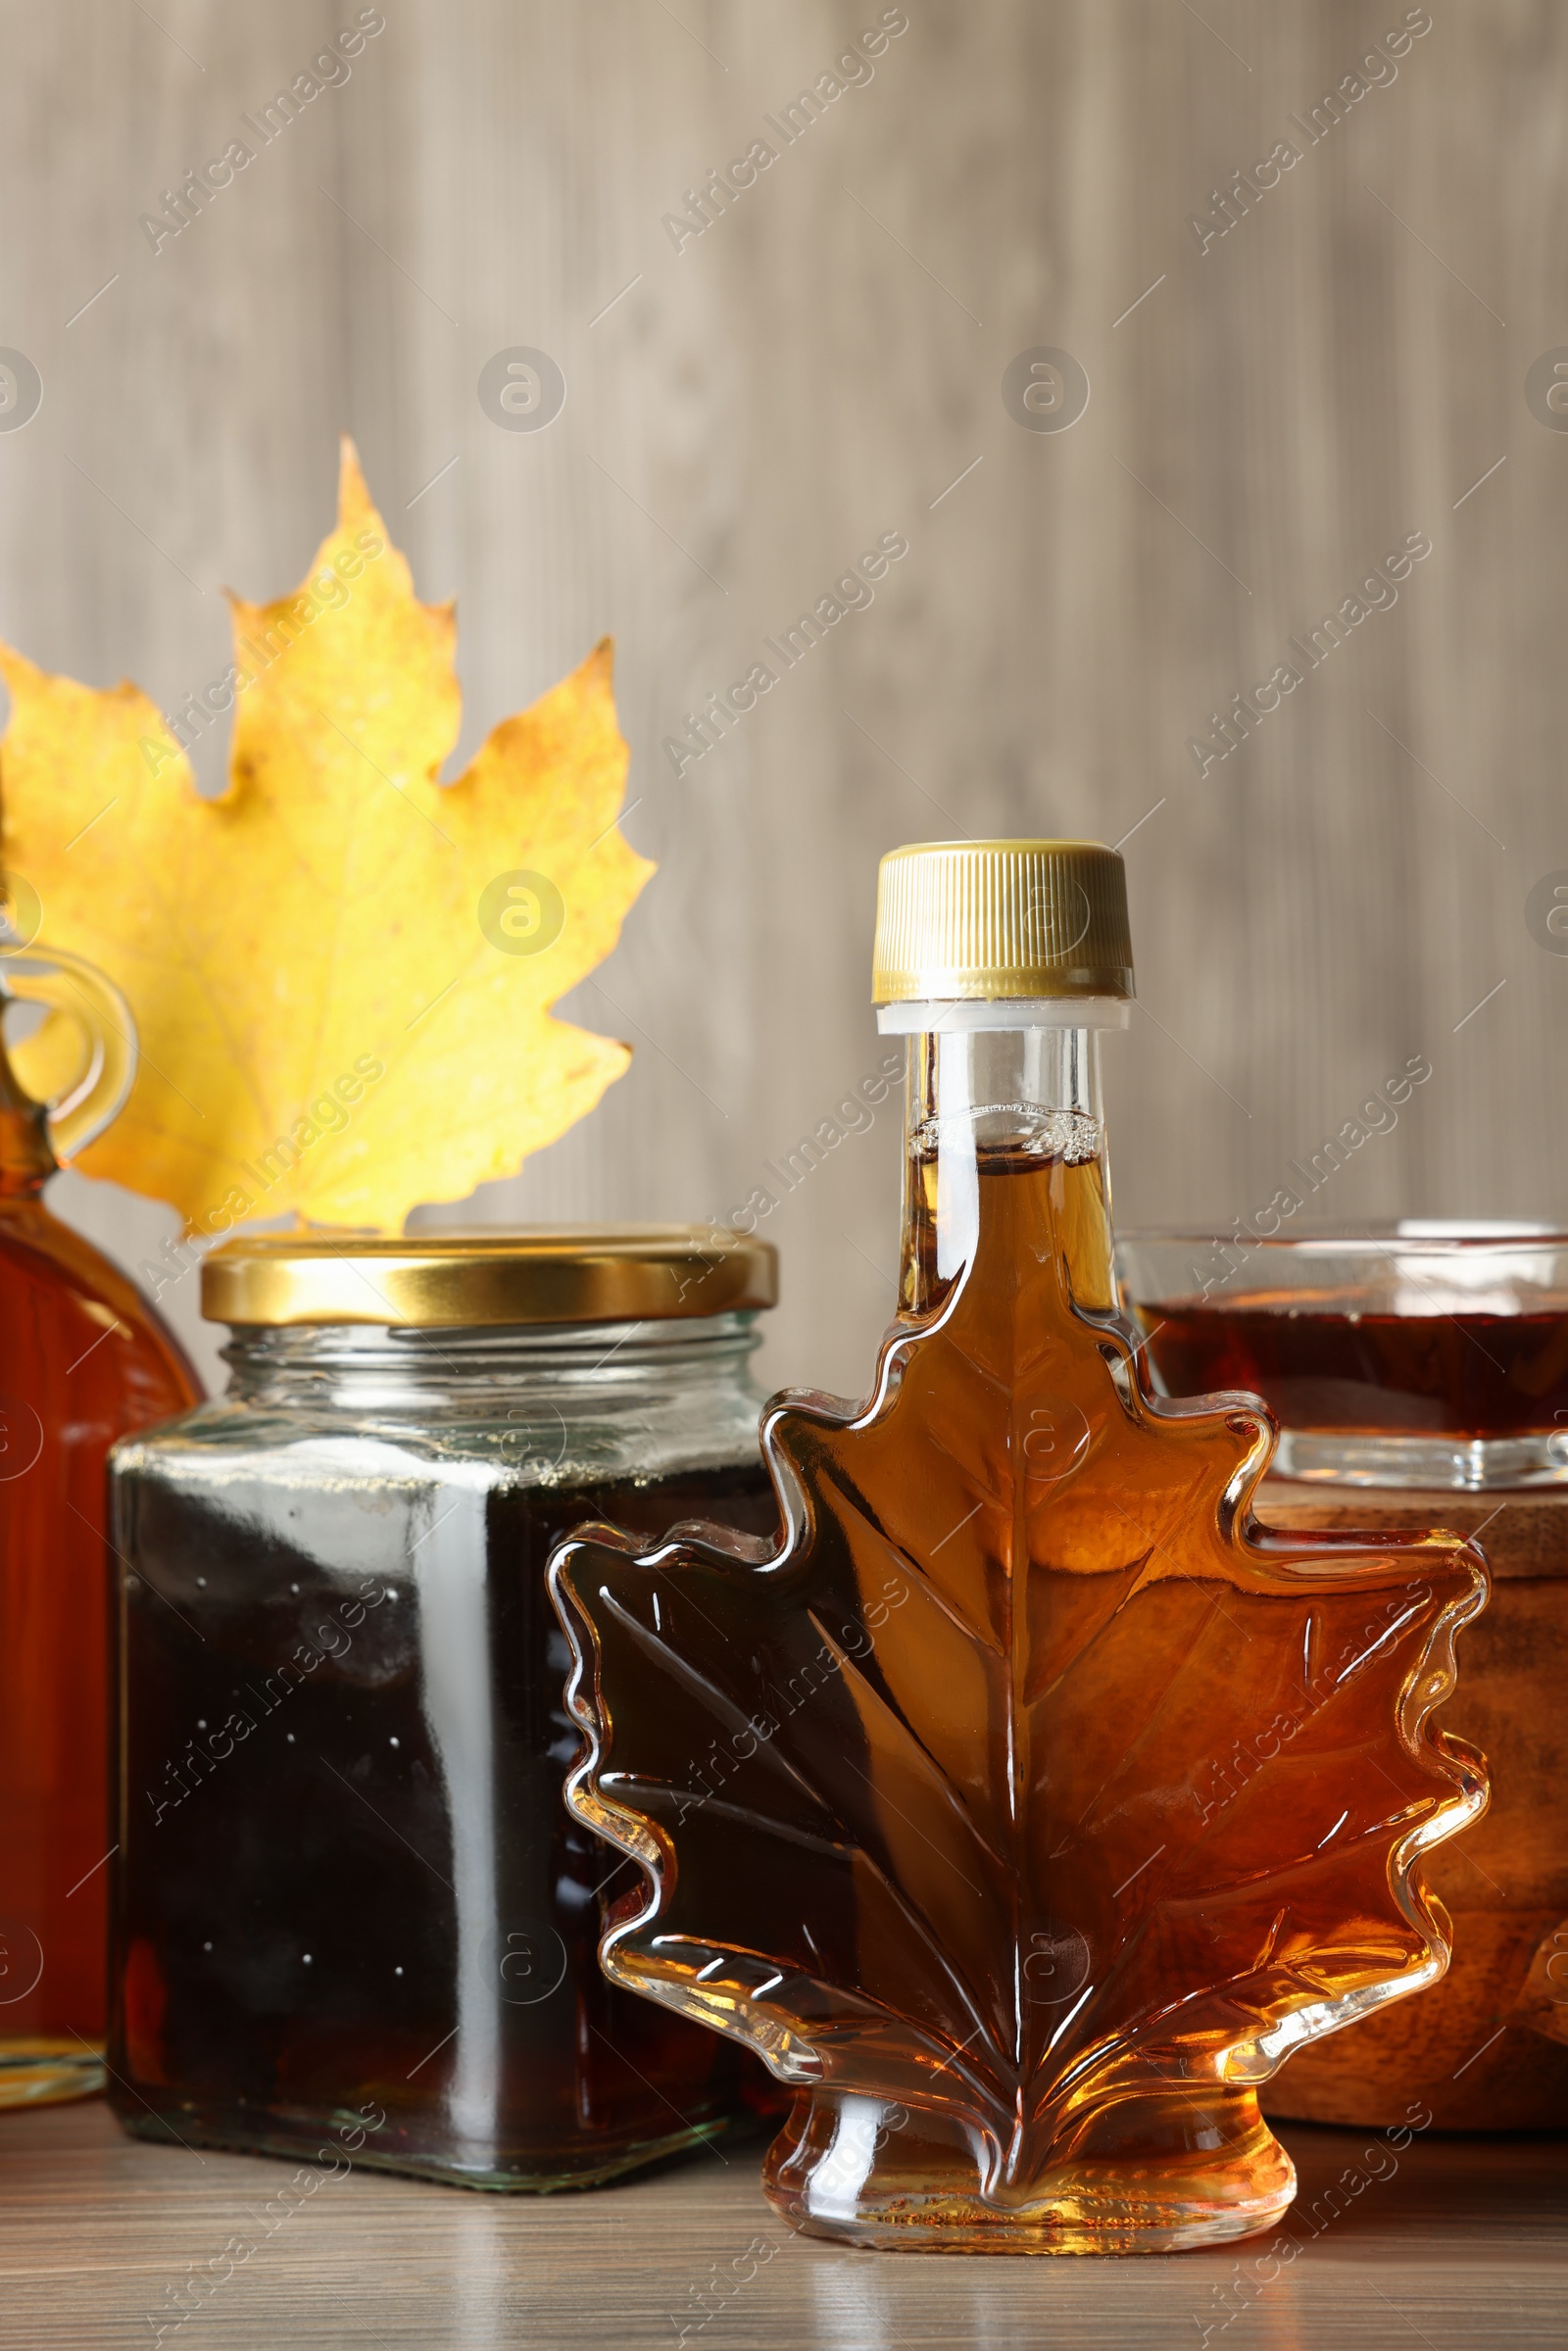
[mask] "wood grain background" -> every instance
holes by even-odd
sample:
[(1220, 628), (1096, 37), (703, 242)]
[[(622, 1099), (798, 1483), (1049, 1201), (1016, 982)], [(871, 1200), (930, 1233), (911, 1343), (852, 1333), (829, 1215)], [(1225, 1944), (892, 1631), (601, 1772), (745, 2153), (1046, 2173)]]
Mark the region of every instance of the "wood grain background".
[[(1313, 145), (1292, 125), (1407, 12), (1327, 0), (906, 0), (909, 27), (713, 227), (676, 252), (662, 220), (882, 13), (816, 0), (385, 0), (385, 29), (201, 218), (155, 256), (136, 222), (355, 14), (298, 0), (246, 11), (208, 0), (5, 0), (0, 126), (0, 337), (41, 371), (40, 413), (0, 439), (0, 632), (43, 663), (101, 685), (130, 674), (169, 708), (226, 663), (220, 584), (270, 595), (299, 577), (332, 512), (336, 434), (347, 428), (425, 597), (458, 596), (466, 752), (612, 630), (633, 766), (627, 834), (662, 865), (611, 965), (567, 1009), (639, 1050), (595, 1118), (477, 1204), (485, 1218), (721, 1215), (877, 1061), (867, 964), (876, 857), (904, 839), (1047, 831), (1126, 840), (1142, 1007), (1108, 1059), (1121, 1221), (1248, 1214), (1412, 1053), (1434, 1074), (1314, 1204), (1320, 1213), (1568, 1213), (1561, 1061), (1568, 964), (1526, 928), (1529, 889), (1568, 861), (1561, 633), (1568, 442), (1526, 405), (1530, 363), (1568, 340), (1568, 15), (1551, 0), (1431, 0), (1431, 29)], [(858, 1389), (892, 1297), (898, 1150), (888, 1116), (844, 1143), (769, 1218), (787, 1280), (763, 1374)], [(677, 777), (660, 745), (884, 531), (910, 553), (720, 747)], [(1410, 531), (1434, 552), (1235, 754), (1200, 776), (1187, 740)], [(551, 352), (569, 391), (548, 431), (500, 430), (475, 396), (484, 361), (514, 344)], [(1072, 430), (1022, 430), (1000, 394), (1007, 362), (1036, 345), (1071, 351), (1093, 389)], [(73, 1177), (58, 1203), (135, 1265), (170, 1217)], [(1284, 136), (1301, 159), (1205, 252), (1188, 219)], [(167, 1301), (183, 1330), (197, 1327), (190, 1280)]]

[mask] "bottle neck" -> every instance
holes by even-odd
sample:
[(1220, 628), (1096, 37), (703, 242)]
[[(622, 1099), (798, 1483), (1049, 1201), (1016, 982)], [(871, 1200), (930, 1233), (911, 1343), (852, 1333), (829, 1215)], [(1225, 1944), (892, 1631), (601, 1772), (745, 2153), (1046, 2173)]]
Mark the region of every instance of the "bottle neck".
[(993, 1186), (1009, 1177), (1043, 1186), (1076, 1302), (1101, 1311), (1115, 1306), (1108, 1177), (1096, 1029), (1033, 1026), (1019, 1029), (956, 1028), (913, 1033), (907, 1038), (901, 1310), (925, 1315), (940, 1305), (957, 1277), (974, 1262)]
[[(46, 1107), (34, 1102), (23, 1090), (14, 1073), (0, 1028), (0, 1202), (36, 1198), (59, 1166), (49, 1137)], [(0, 1014), (8, 1000), (0, 987)]]

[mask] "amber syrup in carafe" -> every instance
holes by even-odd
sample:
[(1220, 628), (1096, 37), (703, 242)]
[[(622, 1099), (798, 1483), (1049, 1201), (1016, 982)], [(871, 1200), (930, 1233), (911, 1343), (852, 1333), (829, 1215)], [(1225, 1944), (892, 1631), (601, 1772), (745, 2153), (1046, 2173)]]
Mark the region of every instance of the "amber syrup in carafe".
[(0, 1044), (0, 2105), (47, 2101), (101, 2086), (106, 1992), (106, 1914), (110, 1845), (110, 1603), (105, 1494), (107, 1451), (119, 1437), (182, 1411), (200, 1397), (198, 1379), (171, 1332), (131, 1282), (46, 1207), (40, 1194), (56, 1167), (42, 1111), (20, 1091)]

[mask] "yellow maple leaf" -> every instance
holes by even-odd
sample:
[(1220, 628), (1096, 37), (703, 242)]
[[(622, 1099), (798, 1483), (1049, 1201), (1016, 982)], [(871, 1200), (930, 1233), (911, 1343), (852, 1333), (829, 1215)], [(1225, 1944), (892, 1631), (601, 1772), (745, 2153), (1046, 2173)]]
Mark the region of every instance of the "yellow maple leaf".
[[(497, 726), (465, 774), (448, 788), (435, 781), (460, 728), (453, 607), (420, 605), (345, 441), (337, 520), (301, 590), (264, 607), (233, 598), (234, 668), (213, 698), (235, 707), (230, 785), (206, 802), (157, 708), (131, 683), (97, 692), (0, 649), (13, 712), (0, 752), (4, 871), (42, 906), (36, 944), (81, 954), (118, 983), (135, 1011), (142, 1056), (127, 1108), (78, 1162), (84, 1171), (174, 1202), (198, 1233), (291, 1210), (313, 1221), (396, 1229), (419, 1201), (458, 1199), (562, 1135), (625, 1068), (631, 1049), (551, 1018), (549, 1006), (604, 959), (652, 866), (617, 832), (629, 754), (614, 717), (610, 641), (528, 710)], [(46, 1035), (34, 1052), (40, 1072), (59, 1052)]]

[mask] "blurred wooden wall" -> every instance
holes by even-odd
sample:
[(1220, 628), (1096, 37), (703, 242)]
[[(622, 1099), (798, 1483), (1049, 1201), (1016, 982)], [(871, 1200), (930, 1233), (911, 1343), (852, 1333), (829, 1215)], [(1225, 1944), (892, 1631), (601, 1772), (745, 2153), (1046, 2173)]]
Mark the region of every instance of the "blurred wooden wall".
[[(1568, 439), (1526, 403), (1526, 370), (1568, 338), (1568, 15), (1551, 0), (1434, 0), (1430, 12), (1303, 0), (906, 0), (907, 25), (790, 146), (763, 126), (884, 13), (817, 0), (384, 0), (384, 29), (192, 226), (153, 254), (137, 220), (357, 14), (299, 0), (245, 11), (211, 0), (5, 0), (0, 123), (0, 339), (39, 368), (42, 409), (0, 440), (0, 632), (40, 661), (99, 684), (131, 674), (168, 707), (225, 664), (220, 584), (270, 595), (298, 578), (332, 511), (336, 434), (346, 427), (426, 597), (459, 597), (466, 751), (612, 630), (633, 766), (627, 834), (662, 863), (612, 963), (567, 1009), (637, 1046), (635, 1066), (591, 1121), (478, 1204), (485, 1217), (697, 1216), (733, 1207), (881, 1054), (866, 998), (874, 865), (889, 845), (962, 832), (1126, 836), (1142, 1004), (1108, 1067), (1121, 1221), (1248, 1214), (1411, 1054), (1434, 1073), (1317, 1203), (1323, 1214), (1566, 1213), (1565, 958), (1526, 927), (1531, 885), (1568, 862), (1562, 628)], [(858, 1388), (890, 1302), (898, 1183), (893, 1119), (849, 1138), (769, 1219), (787, 1273), (765, 1373)], [(662, 742), (885, 532), (909, 553), (720, 746), (676, 776)], [(1188, 741), (1412, 532), (1433, 551), (1236, 750), (1200, 774)], [(566, 407), (546, 431), (502, 430), (475, 395), (483, 363), (515, 345), (544, 348), (565, 372)], [(1042, 345), (1072, 354), (1092, 395), (1069, 430), (1025, 429), (1002, 399), (1008, 363)], [(662, 217), (760, 135), (783, 151), (732, 210), (677, 251)], [(60, 1204), (134, 1262), (167, 1216), (71, 1178)], [(1205, 247), (1189, 220), (1286, 138), (1300, 157)], [(1363, 71), (1373, 39), (1430, 16), (1429, 30)], [(1333, 89), (1344, 118), (1309, 140), (1308, 110)], [(172, 1309), (194, 1328), (193, 1281)]]

